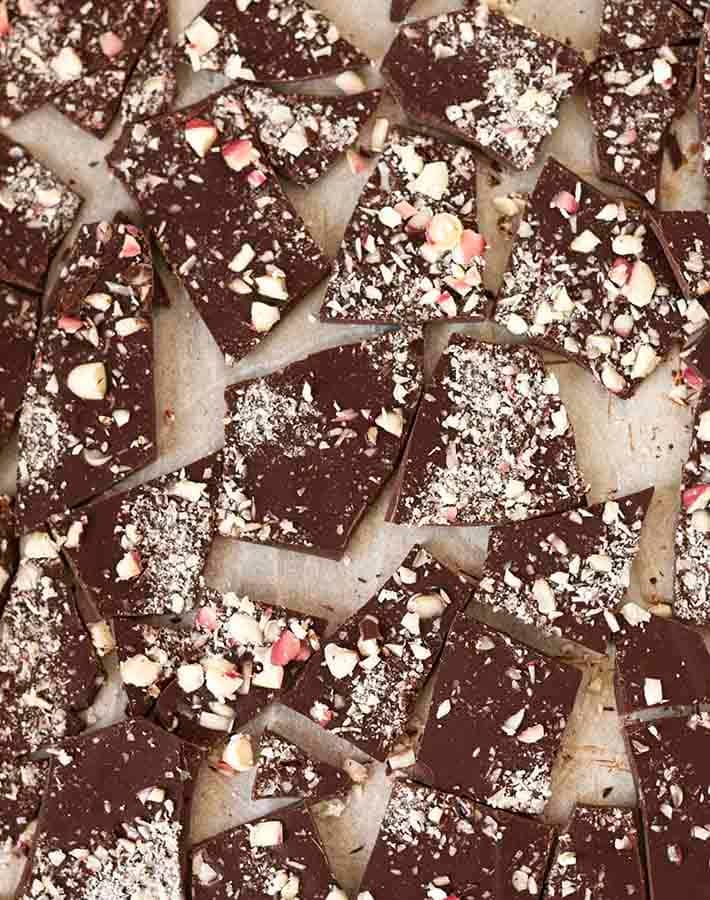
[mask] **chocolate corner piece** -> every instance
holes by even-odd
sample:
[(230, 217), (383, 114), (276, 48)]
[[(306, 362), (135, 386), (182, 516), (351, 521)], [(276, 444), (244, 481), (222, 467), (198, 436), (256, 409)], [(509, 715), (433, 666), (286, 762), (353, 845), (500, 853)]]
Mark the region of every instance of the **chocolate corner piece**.
[(604, 0), (602, 10), (600, 38), (598, 56), (612, 55), (673, 46), (697, 39), (699, 29), (697, 21), (679, 6), (664, 0)]
[(30, 373), (36, 338), (41, 299), (39, 295), (0, 283), (0, 451), (7, 441), (14, 427), (17, 415), (22, 405)]
[(270, 730), (266, 730), (259, 740), (257, 767), (252, 792), (252, 799), (298, 797), (312, 805), (348, 792), (351, 784), (343, 771), (329, 764), (315, 759), (296, 744)]
[(167, 9), (157, 19), (141, 55), (131, 73), (121, 99), (120, 110), (121, 121), (124, 127), (130, 123), (161, 115), (169, 111), (173, 105), (177, 92), (177, 54), (170, 37)]
[(18, 854), (27, 855), (31, 847), (33, 823), (36, 821), (45, 792), (50, 761), (45, 759), (41, 760), (19, 759), (17, 760), (0, 760), (0, 858), (5, 854)]

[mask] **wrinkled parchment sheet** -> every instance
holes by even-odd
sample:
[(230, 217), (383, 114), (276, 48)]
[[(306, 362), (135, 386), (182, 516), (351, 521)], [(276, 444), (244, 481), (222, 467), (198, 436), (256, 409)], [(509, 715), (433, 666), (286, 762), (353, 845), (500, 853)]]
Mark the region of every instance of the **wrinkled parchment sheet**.
[[(591, 503), (655, 484), (656, 493), (646, 525), (629, 596), (645, 603), (671, 596), (673, 536), (681, 469), (690, 439), (690, 412), (667, 399), (678, 353), (655, 372), (630, 401), (609, 397), (581, 368), (549, 355), (576, 433), (580, 461), (591, 486)], [(325, 284), (300, 304), (248, 359), (229, 369), (183, 290), (171, 279), (172, 308), (157, 310), (155, 326), (160, 455), (157, 463), (123, 484), (120, 489), (172, 470), (222, 445), (223, 389), (227, 384), (268, 372), (315, 351), (372, 335), (377, 329), (317, 322)], [(487, 528), (405, 528), (383, 523), (389, 489), (358, 528), (344, 561), (333, 562), (278, 549), (216, 539), (207, 572), (208, 584), (326, 616), (332, 629), (362, 605), (388, 577), (414, 542), (423, 541), (444, 560), (474, 574), (481, 571), (489, 535)], [(563, 823), (574, 801), (634, 804), (635, 794), (614, 705), (609, 661), (599, 657), (575, 660), (586, 674), (556, 771), (554, 792), (545, 817), (552, 823)], [(117, 209), (132, 210), (132, 202), (102, 161), (117, 135), (116, 127), (101, 143), (47, 107), (28, 116), (7, 130), (86, 197), (80, 221), (110, 218)], [(383, 766), (378, 764), (365, 790), (354, 795), (342, 817), (316, 818), (336, 875), (345, 890), (355, 897), (390, 792)], [(326, 253), (334, 256), (366, 175), (353, 176), (344, 158), (307, 192), (290, 186), (287, 191)], [(196, 841), (273, 810), (274, 801), (250, 802), (252, 773), (228, 779), (204, 766), (197, 790), (192, 837)], [(523, 21), (583, 50), (595, 50), (601, 0), (519, 0), (514, 13)], [(397, 30), (389, 21), (389, 0), (313, 0), (378, 64)], [(499, 231), (492, 196), (532, 189), (541, 165), (525, 174), (504, 175), (502, 183), (492, 188), (489, 165), (481, 158), (478, 181), (480, 226), (489, 244), (487, 283), (496, 290), (511, 246)], [(693, 108), (675, 128), (688, 161), (680, 173), (665, 169), (662, 198), (667, 208), (696, 208), (705, 204)], [(544, 149), (593, 182), (591, 126), (579, 94), (563, 106), (560, 127)], [(269, 721), (327, 761), (339, 762), (352, 752), (347, 745), (281, 707), (272, 707), (246, 729), (256, 733)], [(122, 715), (124, 700), (114, 659), (107, 659), (110, 677), (95, 706), (96, 724), (107, 724)], [(181, 106), (217, 89), (225, 82), (204, 72), (194, 77), (181, 65)], [(176, 35), (204, 5), (203, 0), (171, 0), (171, 25)], [(427, 331), (427, 367), (430, 372), (453, 327), (437, 324)], [(15, 444), (0, 454), (0, 491), (14, 492)], [(410, 16), (421, 17), (460, 6), (456, 0), (419, 0)], [(16, 860), (0, 870), (0, 898), (9, 897), (19, 866)], [(464, 329), (485, 339), (510, 340), (504, 331), (487, 324)], [(394, 122), (405, 119), (387, 97), (378, 112)], [(306, 91), (333, 91), (332, 85), (309, 83)], [(380, 82), (376, 69), (367, 75), (372, 87)]]

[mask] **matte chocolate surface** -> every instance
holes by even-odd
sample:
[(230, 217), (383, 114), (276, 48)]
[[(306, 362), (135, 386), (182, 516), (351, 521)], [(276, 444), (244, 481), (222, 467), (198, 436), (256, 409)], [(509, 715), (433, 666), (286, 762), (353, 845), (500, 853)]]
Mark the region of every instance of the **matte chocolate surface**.
[(598, 56), (670, 46), (697, 38), (698, 32), (698, 22), (685, 11), (667, 0), (605, 0), (602, 9), (601, 29)]
[(645, 214), (597, 191), (551, 157), (538, 178), (525, 219), (520, 224), (494, 318), (516, 335), (527, 335), (535, 344), (564, 354), (589, 370), (608, 391), (623, 397), (631, 396), (644, 378), (648, 377), (670, 352), (672, 345), (700, 327), (680, 291), (668, 262)]
[(129, 77), (121, 101), (120, 110), (121, 120), (124, 126), (129, 123), (161, 115), (169, 111), (173, 104), (177, 91), (177, 82), (176, 71), (177, 63), (176, 52), (170, 37), (167, 11), (163, 11), (156, 21), (148, 41)]
[(501, 809), (531, 815), (541, 815), (550, 797), (552, 771), (581, 680), (581, 673), (572, 667), (547, 658), (489, 627), (459, 615), (447, 642), (437, 676), (430, 714), (417, 757), (416, 774), (425, 782)]
[(155, 405), (153, 387), (153, 344), (152, 321), (153, 272), (149, 243), (135, 226), (102, 222), (83, 226), (51, 298), (41, 325), (36, 357), (20, 418), (17, 515), (22, 529), (34, 528), (51, 516), (99, 494), (155, 458)]
[(390, 17), (392, 22), (399, 22), (403, 21), (412, 7), (413, 7), (416, 0), (391, 0), (391, 10)]
[(252, 791), (253, 799), (292, 797), (298, 797), (314, 804), (337, 795), (346, 793), (352, 784), (343, 771), (333, 766), (315, 759), (292, 742), (273, 732), (266, 730), (260, 739), (256, 775)]
[(241, 91), (237, 87), (212, 96), (190, 107), (128, 127), (106, 160), (134, 195), (170, 268), (179, 277), (221, 350), (232, 363), (252, 351), (288, 310), (328, 274), (329, 264), (279, 185), (277, 177), (267, 163), (255, 129), (240, 99)]
[(538, 354), (527, 348), (481, 343), (466, 335), (453, 335), (440, 360), (417, 413), (389, 520), (402, 525), (475, 525), (514, 521), (552, 513), (582, 503), (587, 489), (577, 464), (574, 434), (559, 394), (557, 376), (546, 371)]
[(22, 404), (30, 372), (38, 323), (40, 296), (0, 283), (0, 450), (7, 441), (14, 427), (16, 416)]
[[(657, 235), (684, 295), (689, 302), (697, 301), (710, 309), (710, 246), (710, 216), (701, 210), (686, 210), (684, 211), (660, 211), (654, 214), (653, 223)], [(702, 317), (702, 312), (697, 310), (699, 321)], [(707, 311), (704, 320), (707, 324)]]
[(324, 645), (323, 650), (313, 656), (294, 690), (282, 702), (310, 718), (325, 729), (347, 740), (377, 759), (385, 759), (405, 730), (419, 694), (437, 662), (453, 619), (469, 600), (471, 588), (466, 579), (447, 568), (423, 548), (415, 546), (387, 583), (354, 615), (340, 626)]
[(17, 566), (19, 553), (19, 546), (12, 500), (9, 496), (0, 494), (0, 614), (10, 592), (11, 584)]
[(472, 150), (404, 129), (393, 129), (376, 168), (365, 187), (344, 236), (321, 312), (322, 320), (385, 323), (420, 323), (443, 319), (470, 321), (483, 318), (490, 304), (483, 287), (485, 241), (478, 231), (476, 216), (476, 162)]
[(454, 12), (411, 24), (401, 28), (382, 64), (382, 71), (392, 92), (412, 119), (447, 131), (473, 144), (487, 154), (516, 169), (528, 169), (536, 161), (543, 141), (558, 127), (558, 107), (582, 80), (586, 67), (583, 57), (574, 50), (538, 32), (489, 11), (484, 3), (475, 9)]
[(492, 530), (485, 567), (477, 599), (498, 611), (512, 615), (535, 626), (547, 635), (573, 640), (601, 653), (605, 652), (608, 640), (623, 627), (625, 608), (623, 604), (646, 513), (654, 490), (650, 488), (639, 493), (557, 515)]
[(379, 494), (399, 460), (419, 398), (422, 380), (422, 334), (417, 328), (387, 333), (375, 339), (319, 352), (269, 376), (234, 385), (226, 390), (227, 407), (223, 489), (218, 505), (219, 533), (250, 542), (275, 545), (340, 559), (358, 522)]
[(31, 840), (30, 827), (37, 817), (45, 790), (49, 766), (49, 760), (32, 761), (28, 759), (20, 761), (0, 761), (0, 855), (28, 851)]

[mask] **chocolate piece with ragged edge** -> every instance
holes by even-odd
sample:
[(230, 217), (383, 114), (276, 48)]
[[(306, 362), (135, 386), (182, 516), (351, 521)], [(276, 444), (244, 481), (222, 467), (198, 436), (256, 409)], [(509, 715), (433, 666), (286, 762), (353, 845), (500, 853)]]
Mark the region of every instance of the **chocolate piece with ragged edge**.
[(278, 810), (266, 817), (221, 833), (194, 846), (191, 851), (192, 868), (191, 895), (194, 900), (225, 900), (248, 896), (249, 900), (267, 900), (275, 896), (303, 897), (309, 900), (342, 900), (347, 897), (337, 886), (315, 824), (305, 805)]
[(495, 320), (517, 335), (526, 335), (537, 345), (563, 354), (584, 367), (613, 394), (628, 398), (669, 353), (673, 344), (699, 329), (703, 323), (696, 321), (695, 309), (685, 301), (646, 214), (601, 193), (551, 157), (537, 181), (525, 219), (521, 221), (495, 312)]
[(330, 265), (284, 193), (273, 170), (268, 166), (254, 127), (240, 99), (240, 89), (234, 88), (210, 97), (186, 109), (127, 127), (106, 160), (134, 195), (145, 216), (145, 220), (172, 271), (180, 278), (218, 345), (232, 363), (253, 350), (288, 310), (326, 276)]
[(388, 519), (394, 523), (415, 526), (492, 524), (539, 516), (574, 507), (585, 500), (586, 486), (577, 464), (574, 434), (559, 394), (557, 376), (546, 371), (539, 355), (529, 348), (486, 344), (464, 335), (452, 336), (419, 407)]
[(0, 283), (0, 450), (6, 444), (14, 427), (17, 414), (22, 404), (29, 377), (37, 330), (41, 298), (37, 295)]
[(673, 0), (674, 3), (686, 10), (699, 22), (703, 21), (710, 6), (707, 0)]
[(306, 800), (311, 804), (347, 793), (352, 784), (343, 771), (329, 764), (315, 759), (296, 744), (267, 729), (259, 740), (258, 756), (255, 779), (252, 790), (253, 799), (296, 797)]
[(48, 790), (40, 813), (33, 855), (16, 897), (20, 900), (41, 897), (101, 898), (150, 896), (178, 898), (183, 896), (183, 867), (189, 834), (190, 762), (181, 742), (145, 720), (127, 720), (79, 739), (67, 742), (56, 752), (49, 774)]
[(18, 563), (19, 553), (19, 545), (12, 500), (8, 495), (0, 495), (0, 613), (9, 594), (13, 577)]
[(600, 178), (619, 184), (635, 193), (652, 205), (659, 203), (664, 149), (670, 124), (685, 110), (695, 79), (695, 47), (665, 47), (659, 49), (605, 56), (595, 63), (585, 84), (587, 103), (595, 131), (595, 165)]
[(697, 102), (703, 172), (705, 176), (706, 182), (710, 181), (710, 34), (710, 10), (709, 8), (703, 25), (701, 43), (697, 63), (697, 73), (698, 89)]
[(708, 783), (710, 779), (710, 715), (705, 714), (686, 717), (656, 719), (653, 723), (638, 723), (626, 726), (625, 733), (639, 796), (644, 829), (650, 900), (668, 900), (682, 883), (687, 900), (703, 900), (707, 895), (707, 873), (710, 862), (710, 824), (708, 820)]
[(0, 761), (0, 856), (19, 852), (24, 853), (29, 850), (31, 842), (31, 827), (37, 818), (46, 786), (50, 760), (26, 760)]
[(84, 726), (79, 714), (91, 705), (99, 686), (100, 670), (90, 639), (77, 610), (70, 576), (59, 556), (58, 549), (46, 532), (33, 532), (23, 537), (22, 558), (0, 621), (0, 757), (5, 759), (29, 753), (81, 731)]
[(683, 381), (694, 395), (700, 394), (710, 383), (710, 325), (702, 334), (699, 339), (681, 352), (681, 365), (679, 373)]
[(0, 281), (31, 290), (41, 290), (54, 252), (69, 230), (81, 206), (82, 199), (65, 185), (52, 171), (31, 156), (24, 147), (0, 135)]
[(574, 50), (534, 30), (489, 11), (484, 3), (475, 9), (453, 12), (402, 27), (382, 63), (382, 71), (392, 92), (412, 119), (448, 132), (473, 144), (494, 158), (517, 169), (527, 169), (535, 163), (543, 141), (558, 127), (558, 107), (581, 81), (586, 69), (583, 57)]
[(544, 900), (590, 900), (617, 900), (623, 896), (646, 900), (646, 879), (636, 810), (617, 807), (600, 807), (577, 805), (571, 819), (559, 836), (552, 864), (545, 887)]
[(142, 233), (132, 225), (101, 223), (83, 226), (50, 300), (41, 324), (34, 364), (20, 416), (17, 517), (23, 529), (33, 528), (53, 515), (93, 497), (152, 461), (157, 454), (153, 371), (153, 343), (152, 320), (153, 274), (150, 246)]
[(550, 636), (578, 642), (600, 653), (605, 652), (608, 640), (622, 628), (624, 619), (624, 597), (630, 582), (630, 573), (639, 544), (644, 519), (653, 494), (653, 487), (635, 494), (557, 515), (494, 529), (491, 533), (487, 558), (477, 599), (497, 611), (514, 616)]
[(470, 599), (471, 585), (467, 579), (449, 569), (423, 548), (415, 546), (389, 580), (363, 607), (336, 630), (320, 652), (311, 659), (296, 687), (282, 702), (313, 720), (323, 728), (347, 740), (377, 759), (385, 759), (404, 733), (420, 692), (437, 662), (453, 619)]
[(404, 20), (416, 1), (417, 0), (391, 0), (390, 15), (391, 22), (400, 22)]
[(522, 896), (538, 897), (541, 892), (554, 837), (553, 829), (541, 823), (475, 804), (471, 801), (406, 780), (397, 780), (394, 786), (377, 841), (365, 874), (358, 900), (377, 900), (388, 897), (405, 897), (409, 900), (429, 900), (433, 897), (466, 900), (488, 897), (498, 900), (516, 900)]
[(369, 64), (368, 58), (341, 36), (336, 25), (321, 12), (302, 0), (238, 0), (211, 0), (185, 30), (178, 42), (194, 71), (208, 70), (222, 72), (227, 78), (245, 81), (270, 82), (288, 82), (328, 76), (355, 67)]
[(602, 10), (600, 40), (598, 50), (598, 56), (658, 48), (686, 42), (698, 37), (698, 22), (685, 11), (666, 0), (604, 0)]
[[(682, 290), (688, 302), (697, 301), (710, 309), (710, 246), (710, 216), (702, 210), (687, 210), (683, 211), (659, 211), (654, 214), (652, 224), (670, 265)], [(708, 324), (708, 316), (706, 312), (703, 320), (701, 310), (697, 310), (698, 320)]]
[(158, 18), (149, 39), (128, 80), (121, 100), (120, 114), (123, 125), (164, 114), (172, 108), (177, 92), (177, 55), (170, 38), (168, 16), (166, 10)]
[(666, 705), (687, 705), (710, 702), (710, 655), (701, 634), (673, 620), (659, 617), (629, 604), (627, 620), (634, 616), (628, 627), (616, 639), (616, 655), (615, 686), (618, 712), (623, 715)]
[(551, 795), (552, 771), (581, 680), (581, 673), (572, 667), (545, 657), (498, 631), (460, 615), (454, 625), (442, 655), (429, 717), (417, 755), (416, 773), (420, 780), (500, 809), (531, 815), (541, 815)]
[(710, 389), (705, 388), (696, 405), (692, 439), (688, 459), (683, 469), (680, 510), (676, 530), (675, 543), (676, 551), (673, 610), (675, 617), (688, 623), (705, 626), (710, 625)]
[(422, 331), (413, 328), (390, 332), (372, 340), (321, 351), (271, 375), (232, 386), (226, 390), (227, 406), (223, 488), (218, 505), (220, 534), (251, 542), (275, 545), (337, 559), (342, 556), (357, 524), (378, 496), (398, 463), (419, 398), (422, 380)]
[(330, 168), (344, 151), (357, 142), (361, 130), (369, 117), (374, 113), (382, 92), (375, 90), (349, 96), (308, 95), (277, 92), (268, 87), (252, 86), (244, 88), (243, 101), (256, 127), (261, 144), (270, 164), (278, 173), (304, 187), (314, 182)]
[(375, 170), (365, 187), (344, 236), (321, 312), (322, 320), (361, 323), (413, 323), (444, 319), (469, 321), (483, 318), (490, 304), (482, 283), (485, 241), (479, 233), (476, 218), (476, 163), (472, 150), (408, 130), (394, 129)]
[(128, 491), (95, 502), (55, 522), (53, 526), (78, 580), (94, 601), (103, 617), (181, 614), (194, 607), (216, 526), (214, 508), (221, 475), (221, 455), (216, 453)]

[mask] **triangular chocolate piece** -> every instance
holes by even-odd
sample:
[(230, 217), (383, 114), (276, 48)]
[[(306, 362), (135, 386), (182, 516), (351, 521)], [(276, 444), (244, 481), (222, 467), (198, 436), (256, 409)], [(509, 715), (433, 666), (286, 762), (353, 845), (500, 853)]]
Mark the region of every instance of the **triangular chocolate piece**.
[(0, 613), (9, 594), (19, 557), (19, 543), (14, 514), (12, 497), (0, 494)]
[(698, 23), (691, 15), (667, 0), (604, 0), (601, 21), (601, 32), (598, 52), (598, 56), (658, 48), (686, 42), (698, 37)]
[(687, 387), (692, 392), (690, 396), (700, 394), (710, 383), (710, 327), (708, 327), (699, 339), (681, 353), (681, 363), (680, 376)]
[(267, 729), (260, 739), (255, 781), (252, 790), (252, 799), (297, 797), (313, 804), (347, 792), (352, 785), (343, 771), (329, 764), (315, 759), (296, 744)]
[(177, 93), (177, 63), (176, 52), (170, 37), (167, 10), (159, 17), (136, 65), (131, 73), (121, 100), (120, 112), (123, 125), (164, 114), (171, 109)]
[(29, 377), (34, 350), (41, 302), (41, 296), (0, 283), (0, 450), (6, 444), (14, 427), (17, 415), (22, 405)]

